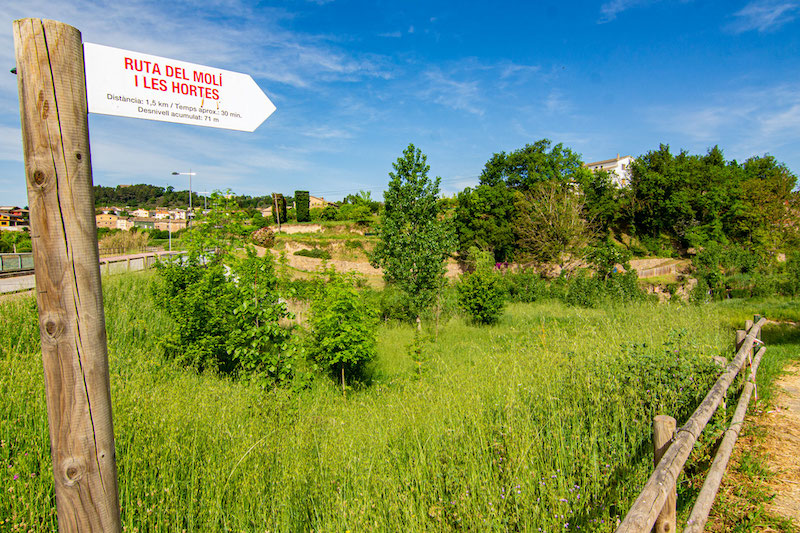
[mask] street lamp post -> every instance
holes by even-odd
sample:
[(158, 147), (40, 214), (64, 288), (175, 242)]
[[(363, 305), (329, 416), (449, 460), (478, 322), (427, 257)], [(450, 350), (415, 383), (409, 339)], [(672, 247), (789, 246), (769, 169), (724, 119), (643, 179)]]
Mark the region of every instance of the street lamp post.
[(204, 211), (207, 210), (207, 197), (209, 193), (208, 191), (199, 191), (198, 194), (202, 195), (204, 199)]
[(177, 172), (172, 172), (172, 175), (185, 175), (189, 176), (189, 210), (191, 213), (192, 207), (192, 188), (191, 177), (196, 174), (189, 169), (189, 173)]

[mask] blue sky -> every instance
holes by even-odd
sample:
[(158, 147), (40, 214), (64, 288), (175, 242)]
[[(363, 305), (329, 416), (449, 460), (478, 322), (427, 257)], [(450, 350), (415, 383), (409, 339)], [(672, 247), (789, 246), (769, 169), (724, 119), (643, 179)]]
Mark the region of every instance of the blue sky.
[(697, 154), (718, 143), (729, 159), (769, 153), (800, 173), (800, 0), (631, 0), (490, 2), (305, 0), (266, 2), (211, 0), (201, 2), (53, 0), (2, 1), (8, 18), (0, 30), (0, 143), (0, 204), (26, 205), (16, 78), (7, 71), (15, 64), (10, 21), (26, 17), (50, 18), (76, 26), (87, 41), (251, 74), (278, 109), (254, 134), (102, 115), (89, 117), (94, 183), (104, 185), (143, 183), (188, 188), (172, 171), (195, 171), (194, 190), (228, 189), (250, 195), (307, 190), (334, 200), (363, 189), (380, 199), (393, 163), (410, 141), (426, 152), (433, 176), (441, 176), (443, 192), (450, 195), (476, 183), (485, 162), (495, 152), (513, 150), (545, 137), (573, 148), (588, 162), (623, 155), (638, 155), (665, 143)]

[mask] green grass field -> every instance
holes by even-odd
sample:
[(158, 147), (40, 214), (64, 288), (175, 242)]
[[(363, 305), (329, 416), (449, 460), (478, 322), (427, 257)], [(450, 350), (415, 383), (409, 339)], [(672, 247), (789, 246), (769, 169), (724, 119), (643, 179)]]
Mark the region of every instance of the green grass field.
[[(321, 375), (305, 391), (265, 390), (255, 383), (184, 370), (160, 359), (156, 342), (169, 326), (168, 316), (154, 305), (147, 290), (153, 274), (109, 276), (104, 287), (122, 518), (126, 531), (566, 531), (609, 531), (626, 511), (650, 470), (650, 421), (656, 413), (672, 414), (682, 423), (716, 378), (711, 356), (732, 354), (734, 331), (756, 312), (773, 319), (798, 320), (796, 303), (783, 300), (711, 304), (706, 306), (635, 304), (604, 309), (574, 309), (555, 302), (511, 305), (497, 327), (475, 327), (456, 317), (424, 337), (422, 365), (412, 360), (407, 349), (414, 336), (411, 326), (386, 324), (379, 328), (379, 356), (371, 371), (371, 383), (344, 396), (334, 382)], [(35, 305), (29, 297), (0, 302), (0, 468), (0, 531), (52, 531), (57, 529)], [(795, 327), (773, 326), (763, 333), (769, 347), (761, 374), (761, 402), (768, 401), (768, 385), (789, 358), (797, 358), (800, 341)]]

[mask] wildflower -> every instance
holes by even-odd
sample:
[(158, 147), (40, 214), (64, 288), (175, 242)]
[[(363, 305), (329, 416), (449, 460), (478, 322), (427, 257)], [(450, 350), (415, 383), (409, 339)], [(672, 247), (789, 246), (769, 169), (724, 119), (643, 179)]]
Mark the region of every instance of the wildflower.
[(19, 477), (18, 473), (17, 475), (16, 473), (13, 477), (14, 480), (17, 480)]

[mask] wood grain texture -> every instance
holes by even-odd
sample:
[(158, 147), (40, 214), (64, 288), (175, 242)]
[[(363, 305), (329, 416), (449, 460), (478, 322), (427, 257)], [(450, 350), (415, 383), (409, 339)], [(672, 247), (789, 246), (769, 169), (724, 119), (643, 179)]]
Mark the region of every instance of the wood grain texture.
[(682, 470), (698, 437), (720, 404), (728, 389), (739, 372), (752, 347), (757, 334), (767, 321), (762, 318), (748, 333), (740, 349), (690, 418), (678, 431), (675, 440), (665, 453), (659, 465), (651, 475), (634, 504), (616, 530), (617, 533), (644, 533), (651, 530)]
[(702, 533), (714, 502), (742, 427), (750, 400), (755, 389), (755, 380), (758, 367), (767, 348), (762, 347), (753, 359), (752, 370), (749, 379), (744, 388), (729, 427), (726, 431), (689, 517), (683, 533)]
[[(659, 415), (654, 418), (653, 433), (654, 459), (654, 468), (656, 468), (667, 450), (674, 440), (677, 423), (674, 417), (664, 415)], [(653, 533), (671, 533), (676, 531), (677, 517), (677, 500), (676, 487), (673, 486), (657, 519), (653, 528)]]
[(55, 21), (23, 18), (13, 23), (22, 130), (44, 373), (59, 531), (120, 531), (118, 495), (105, 327), (94, 211), (82, 42), (78, 29)]

